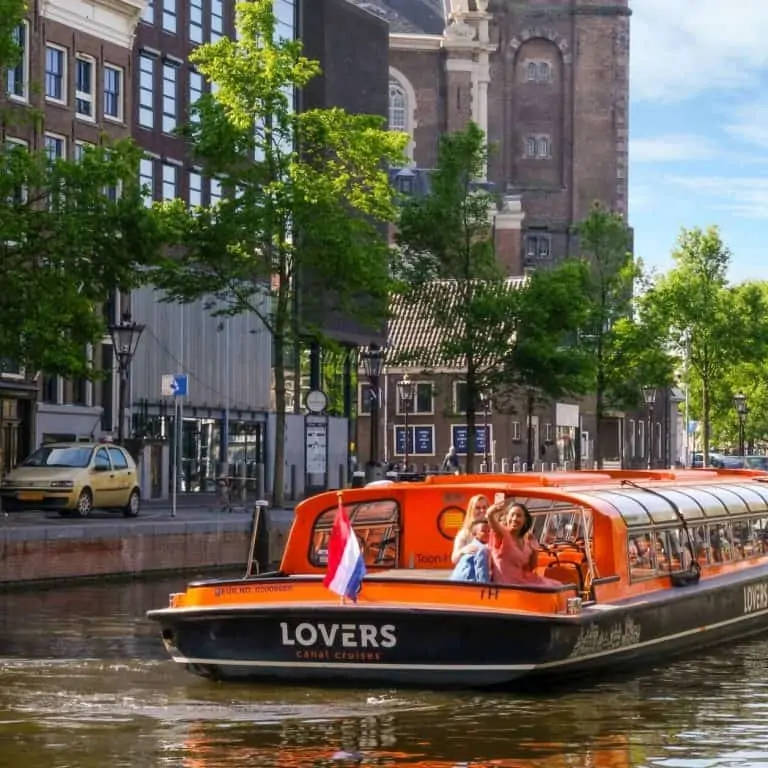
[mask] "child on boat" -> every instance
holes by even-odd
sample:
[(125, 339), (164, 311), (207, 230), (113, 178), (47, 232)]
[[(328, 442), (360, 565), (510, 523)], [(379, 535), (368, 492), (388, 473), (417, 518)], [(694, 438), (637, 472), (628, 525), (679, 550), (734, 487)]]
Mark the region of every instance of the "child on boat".
[(473, 537), (469, 544), (464, 547), (464, 551), (455, 567), (450, 580), (480, 582), (491, 582), (490, 565), (490, 555), (488, 544), (490, 537), (490, 527), (486, 519), (481, 518), (476, 520), (472, 523), (471, 530)]

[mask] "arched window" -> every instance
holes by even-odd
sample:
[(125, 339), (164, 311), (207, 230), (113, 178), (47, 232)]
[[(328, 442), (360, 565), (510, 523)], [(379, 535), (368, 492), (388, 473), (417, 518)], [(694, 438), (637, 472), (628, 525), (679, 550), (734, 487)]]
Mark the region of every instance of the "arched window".
[(396, 131), (408, 132), (409, 128), (408, 123), (408, 100), (405, 92), (401, 85), (395, 80), (390, 80), (389, 87), (389, 130)]
[(551, 153), (551, 147), (550, 140), (548, 136), (540, 136), (538, 139), (538, 143), (537, 156), (543, 158), (550, 157)]
[(537, 63), (534, 61), (530, 61), (527, 66), (527, 81), (536, 81), (538, 73)]
[(538, 66), (538, 80), (545, 83), (550, 81), (550, 64), (545, 61), (541, 61)]

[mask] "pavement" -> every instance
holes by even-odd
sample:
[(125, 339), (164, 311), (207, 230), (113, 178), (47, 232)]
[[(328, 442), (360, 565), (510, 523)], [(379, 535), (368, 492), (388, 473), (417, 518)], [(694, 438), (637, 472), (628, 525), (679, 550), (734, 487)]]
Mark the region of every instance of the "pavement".
[[(247, 528), (251, 524), (254, 500), (248, 500), (245, 505), (234, 505), (231, 512), (223, 511), (216, 494), (180, 494), (177, 499), (176, 515), (172, 518), (172, 508), (169, 501), (161, 500), (144, 501), (138, 518), (125, 518), (119, 513), (94, 510), (88, 518), (64, 518), (54, 511), (31, 511), (3, 513), (0, 517), (0, 538), (8, 538), (12, 532), (20, 535), (25, 532), (37, 538), (46, 530), (57, 534), (56, 538), (74, 538), (87, 532), (106, 534), (106, 528), (116, 529), (109, 532), (121, 535), (137, 535), (168, 532), (181, 526), (199, 529), (218, 530), (236, 528)], [(282, 528), (288, 528), (294, 519), (294, 508), (269, 508), (269, 524)]]

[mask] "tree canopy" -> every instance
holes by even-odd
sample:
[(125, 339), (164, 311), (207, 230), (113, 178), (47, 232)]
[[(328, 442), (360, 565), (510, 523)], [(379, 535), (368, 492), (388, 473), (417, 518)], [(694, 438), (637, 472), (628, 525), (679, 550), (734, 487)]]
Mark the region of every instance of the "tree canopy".
[(237, 3), (236, 14), (237, 39), (224, 38), (196, 49), (190, 59), (214, 88), (193, 106), (191, 123), (184, 127), (194, 161), (207, 177), (219, 179), (226, 194), (219, 203), (189, 210), (180, 200), (165, 204), (161, 211), (176, 248), (152, 276), (169, 301), (190, 302), (204, 297), (215, 315), (253, 312), (272, 335), (275, 399), (277, 420), (273, 488), (274, 503), (281, 504), (284, 491), (284, 449), (288, 345), (303, 335), (322, 336), (324, 317), (337, 312), (372, 323), (384, 321), (389, 284), (389, 249), (381, 225), (395, 217), (394, 193), (386, 167), (402, 160), (407, 136), (387, 131), (383, 117), (350, 113), (334, 108), (294, 112), (291, 95), (320, 74), (319, 64), (302, 55), (301, 42), (279, 38), (271, 0)]

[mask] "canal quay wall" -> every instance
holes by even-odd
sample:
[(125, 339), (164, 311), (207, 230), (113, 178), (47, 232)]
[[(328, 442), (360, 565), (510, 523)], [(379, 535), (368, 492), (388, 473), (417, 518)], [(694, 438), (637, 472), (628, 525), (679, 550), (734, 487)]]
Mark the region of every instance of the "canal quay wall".
[[(195, 573), (202, 575), (213, 570), (244, 570), (250, 544), (253, 519), (252, 511), (227, 513), (198, 507), (177, 509), (177, 517), (171, 517), (170, 509), (145, 508), (137, 519), (126, 519), (105, 513), (86, 519), (70, 519), (35, 512), (15, 513), (0, 517), (0, 588), (19, 585), (48, 584), (113, 577), (139, 577), (152, 574)], [(267, 512), (266, 543), (259, 546), (261, 570), (276, 566), (280, 561), (293, 517), (293, 510), (272, 509)]]

